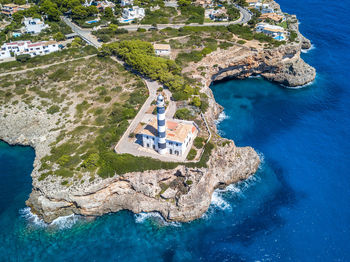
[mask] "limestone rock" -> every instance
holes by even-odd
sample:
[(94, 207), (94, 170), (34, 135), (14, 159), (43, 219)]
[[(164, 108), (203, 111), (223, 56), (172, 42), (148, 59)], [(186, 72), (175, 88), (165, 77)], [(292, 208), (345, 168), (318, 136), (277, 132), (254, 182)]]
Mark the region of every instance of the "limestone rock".
[(167, 199), (174, 198), (176, 195), (177, 191), (171, 188), (169, 188), (165, 190), (165, 192), (160, 195), (162, 198)]

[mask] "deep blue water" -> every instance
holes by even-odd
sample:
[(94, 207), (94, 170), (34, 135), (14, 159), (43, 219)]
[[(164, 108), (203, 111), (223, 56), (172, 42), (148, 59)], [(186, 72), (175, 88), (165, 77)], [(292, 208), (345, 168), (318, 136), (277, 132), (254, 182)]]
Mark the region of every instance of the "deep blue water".
[(350, 180), (348, 168), (350, 164), (350, 89), (348, 78), (350, 55), (349, 49), (350, 33), (350, 4), (345, 1), (321, 1), (311, 0), (297, 1), (279, 0), (284, 11), (297, 14), (301, 21), (301, 31), (312, 41), (316, 48), (302, 56), (306, 61), (317, 68), (318, 76), (314, 84), (299, 90), (289, 90), (260, 79), (251, 79), (218, 83), (212, 87), (216, 99), (225, 109), (226, 118), (218, 126), (223, 136), (234, 139), (239, 146), (252, 146), (262, 154), (264, 161), (258, 173), (246, 182), (230, 187), (224, 192), (215, 192), (213, 204), (203, 218), (190, 223), (165, 225), (156, 218), (132, 215), (129, 211), (106, 215), (91, 222), (73, 218), (58, 221), (55, 226), (46, 227), (29, 217), (24, 204), (31, 190), (30, 176), (35, 152), (29, 147), (12, 147), (0, 142), (0, 261), (350, 261)]

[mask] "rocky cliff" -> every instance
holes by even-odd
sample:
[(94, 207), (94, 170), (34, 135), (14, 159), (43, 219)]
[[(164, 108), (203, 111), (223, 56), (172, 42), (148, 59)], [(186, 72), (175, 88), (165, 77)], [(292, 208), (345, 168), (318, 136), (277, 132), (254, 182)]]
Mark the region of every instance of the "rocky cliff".
[(47, 222), (51, 222), (55, 218), (73, 213), (88, 216), (96, 216), (127, 209), (135, 213), (144, 212), (159, 212), (167, 221), (190, 221), (200, 217), (209, 207), (214, 189), (218, 187), (223, 187), (247, 178), (257, 170), (259, 163), (259, 157), (251, 147), (241, 148), (235, 147), (232, 143), (215, 149), (208, 163), (208, 168), (193, 169), (180, 166), (172, 170), (162, 170), (131, 173), (109, 179), (102, 180), (98, 183), (94, 183), (82, 188), (58, 188), (52, 189), (52, 185), (39, 185), (33, 182), (33, 190), (27, 203), (32, 209), (36, 213)]
[[(288, 87), (296, 87), (305, 85), (313, 81), (316, 76), (316, 70), (305, 62), (300, 56), (301, 50), (305, 50), (311, 48), (311, 42), (300, 33), (299, 28), (299, 24), (296, 16), (285, 14), (287, 21), (289, 33), (293, 32), (297, 35), (294, 40), (287, 39), (286, 43), (276, 47), (272, 47), (268, 44), (254, 40), (246, 41), (238, 38), (231, 42), (232, 46), (227, 49), (219, 49), (206, 56), (199, 62), (189, 64), (182, 72), (188, 73), (203, 83), (204, 89), (207, 89), (212, 82), (231, 78), (236, 79), (243, 79), (252, 76), (260, 75), (268, 80), (281, 84)], [(282, 12), (279, 5), (275, 1), (270, 1), (269, 4), (273, 8)], [(238, 44), (240, 40), (247, 43), (242, 44)]]
[(260, 75), (267, 79), (289, 87), (295, 87), (304, 85), (311, 82), (315, 79), (316, 73), (315, 69), (303, 61), (300, 56), (302, 45), (307, 45), (305, 40), (298, 43), (291, 43), (272, 49), (258, 48), (254, 48), (236, 44), (227, 50), (218, 50), (208, 55), (198, 63), (190, 65), (186, 70), (191, 72), (194, 77), (201, 80), (208, 87), (211, 82), (231, 78), (242, 79), (251, 76)]
[[(171, 170), (162, 170), (128, 173), (121, 176), (117, 175), (111, 178), (104, 179), (97, 177), (91, 180), (89, 174), (82, 173), (79, 181), (72, 182), (72, 184), (63, 184), (62, 177), (52, 176), (40, 181), (41, 159), (50, 153), (50, 144), (54, 142), (59, 135), (60, 125), (71, 125), (73, 124), (61, 115), (50, 115), (36, 107), (30, 107), (21, 101), (0, 108), (0, 139), (12, 144), (30, 145), (35, 148), (36, 155), (33, 171), (31, 175), (33, 180), (33, 189), (26, 203), (32, 211), (49, 223), (59, 216), (77, 214), (93, 217), (108, 213), (126, 209), (136, 213), (157, 211), (168, 221), (189, 221), (200, 217), (209, 207), (213, 191), (219, 187), (223, 187), (247, 178), (257, 171), (260, 161), (256, 152), (250, 147), (239, 148), (234, 145), (233, 141), (225, 140), (213, 133), (213, 138), (215, 146), (205, 168), (189, 168), (181, 165)], [(222, 109), (215, 101), (209, 86), (211, 82), (229, 78), (244, 78), (254, 75), (260, 75), (269, 80), (288, 86), (301, 86), (313, 81), (315, 77), (315, 69), (304, 62), (300, 57), (301, 48), (310, 48), (310, 42), (299, 33), (297, 23), (293, 23), (298, 36), (298, 41), (286, 44), (276, 48), (266, 48), (257, 41), (242, 45), (236, 43), (226, 50), (216, 50), (197, 63), (190, 64), (184, 71), (189, 73), (203, 83), (203, 91), (208, 94), (209, 108), (205, 115), (212, 131), (216, 131), (215, 121)], [(74, 115), (76, 111), (72, 110), (68, 115)]]
[[(122, 176), (116, 175), (111, 178), (104, 179), (96, 177), (93, 181), (89, 181), (89, 174), (82, 174), (81, 181), (68, 186), (62, 185), (60, 177), (53, 177), (40, 181), (41, 158), (50, 153), (50, 144), (55, 141), (58, 134), (56, 123), (60, 120), (60, 116), (53, 116), (34, 108), (28, 108), (25, 104), (21, 103), (0, 108), (0, 139), (12, 144), (29, 145), (35, 148), (36, 155), (32, 177), (32, 183), (33, 189), (26, 203), (34, 213), (49, 223), (58, 217), (73, 214), (77, 214), (93, 217), (108, 213), (126, 209), (136, 213), (157, 211), (168, 221), (189, 221), (200, 217), (209, 207), (213, 191), (218, 187), (223, 187), (247, 178), (257, 171), (260, 161), (258, 155), (251, 147), (237, 148), (232, 141), (224, 140), (215, 136), (216, 146), (212, 151), (211, 156), (207, 164), (207, 168), (188, 168), (184, 166), (179, 166), (172, 170), (163, 170), (129, 173)], [(218, 109), (214, 114), (220, 113), (220, 107), (214, 105), (213, 110)], [(216, 115), (212, 115), (213, 120)]]

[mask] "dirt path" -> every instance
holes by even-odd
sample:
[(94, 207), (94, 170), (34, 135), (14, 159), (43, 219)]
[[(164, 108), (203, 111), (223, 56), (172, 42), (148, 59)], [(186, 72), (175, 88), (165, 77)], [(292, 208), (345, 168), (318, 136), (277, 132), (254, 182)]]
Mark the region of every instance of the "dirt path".
[(88, 59), (92, 57), (96, 56), (96, 54), (92, 55), (87, 56), (71, 59), (70, 60), (66, 60), (61, 62), (57, 62), (49, 64), (26, 69), (14, 71), (2, 73), (1, 72), (0, 77), (1, 77), (9, 75), (17, 74), (21, 73), (25, 73), (29, 71), (32, 71), (38, 69), (43, 69), (48, 68), (55, 65), (63, 64), (69, 62), (76, 61), (82, 59)]

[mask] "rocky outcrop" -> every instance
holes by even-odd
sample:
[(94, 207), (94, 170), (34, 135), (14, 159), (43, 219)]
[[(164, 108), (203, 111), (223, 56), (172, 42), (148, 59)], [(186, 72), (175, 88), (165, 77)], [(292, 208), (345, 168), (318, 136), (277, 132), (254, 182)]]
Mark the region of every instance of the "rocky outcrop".
[[(34, 213), (49, 223), (58, 217), (73, 214), (78, 214), (90, 217), (94, 217), (108, 213), (126, 209), (136, 213), (157, 211), (168, 221), (189, 221), (200, 217), (209, 207), (213, 191), (218, 187), (222, 187), (247, 178), (257, 171), (260, 159), (251, 147), (240, 148), (235, 146), (233, 142), (228, 143), (224, 146), (220, 143), (221, 139), (217, 140), (217, 145), (213, 150), (206, 168), (188, 168), (184, 166), (180, 166), (172, 170), (163, 170), (129, 173), (122, 176), (117, 175), (111, 178), (104, 179), (96, 177), (93, 181), (89, 181), (89, 174), (82, 174), (81, 180), (69, 186), (61, 184), (62, 178), (53, 176), (40, 181), (41, 158), (50, 153), (50, 144), (55, 141), (60, 129), (56, 125), (59, 121), (59, 116), (50, 115), (35, 108), (31, 108), (21, 102), (5, 108), (0, 108), (0, 139), (13, 144), (29, 145), (35, 148), (36, 155), (32, 175), (32, 183), (33, 189), (26, 203)], [(214, 106), (215, 114), (219, 113), (221, 107)]]
[(307, 50), (311, 48), (312, 45), (310, 40), (305, 37), (300, 33), (299, 28), (299, 24), (296, 15), (288, 15), (288, 18), (289, 20), (295, 22), (293, 23), (289, 23), (290, 30), (296, 32), (298, 35), (298, 37), (297, 42), (298, 40), (301, 44), (301, 49)]
[(301, 86), (311, 82), (315, 79), (316, 73), (315, 69), (306, 63), (300, 57), (301, 43), (283, 45), (277, 48), (271, 49), (254, 49), (239, 45), (235, 45), (226, 50), (220, 50), (213, 52), (197, 63), (189, 66), (191, 68), (197, 68), (198, 71), (193, 72), (193, 76), (202, 80), (205, 85), (209, 86), (211, 82), (230, 78), (243, 79), (251, 76), (260, 75), (271, 81), (291, 87)]
[[(92, 217), (127, 209), (135, 213), (146, 212), (159, 212), (167, 221), (190, 221), (200, 217), (209, 207), (213, 191), (217, 188), (221, 188), (233, 183), (246, 179), (257, 171), (260, 162), (259, 155), (250, 147), (239, 148), (235, 146), (233, 142), (226, 143), (214, 133), (213, 138), (216, 144), (207, 163), (207, 168), (189, 168), (182, 165), (172, 170), (159, 170), (130, 173), (105, 179), (97, 177), (90, 181), (89, 174), (82, 174), (81, 180), (68, 185), (63, 184), (60, 177), (50, 177), (39, 181), (41, 164), (40, 159), (50, 153), (50, 144), (55, 141), (60, 132), (59, 124), (69, 124), (66, 120), (58, 116), (49, 115), (35, 108), (31, 108), (20, 102), (18, 104), (0, 108), (0, 139), (12, 144), (30, 145), (35, 148), (36, 154), (32, 175), (33, 183), (33, 189), (26, 203), (32, 211), (47, 222), (51, 222), (58, 217), (73, 214), (77, 214)], [(188, 67), (193, 76), (202, 80), (204, 86), (202, 91), (208, 94), (209, 108), (205, 115), (212, 130), (216, 130), (215, 121), (222, 109), (216, 102), (209, 87), (211, 82), (229, 78), (244, 78), (254, 75), (260, 75), (269, 80), (288, 86), (297, 86), (304, 85), (314, 80), (316, 70), (304, 62), (300, 57), (300, 49), (310, 47), (310, 42), (301, 35), (297, 28), (299, 43), (291, 43), (272, 49), (249, 47), (236, 44), (226, 50), (218, 50), (208, 55), (201, 61)]]
[(101, 181), (98, 185), (91, 185), (80, 189), (72, 188), (62, 189), (58, 191), (50, 191), (50, 187), (34, 187), (27, 204), (36, 213), (47, 222), (51, 222), (55, 218), (73, 213), (88, 216), (95, 216), (126, 209), (135, 213), (146, 212), (159, 212), (167, 221), (190, 221), (200, 217), (209, 207), (214, 189), (220, 186), (225, 186), (247, 178), (257, 170), (259, 163), (259, 157), (251, 147), (241, 148), (236, 147), (232, 143), (223, 147), (217, 147), (208, 163), (208, 168), (193, 169), (180, 166), (173, 170), (162, 170), (131, 173)]

